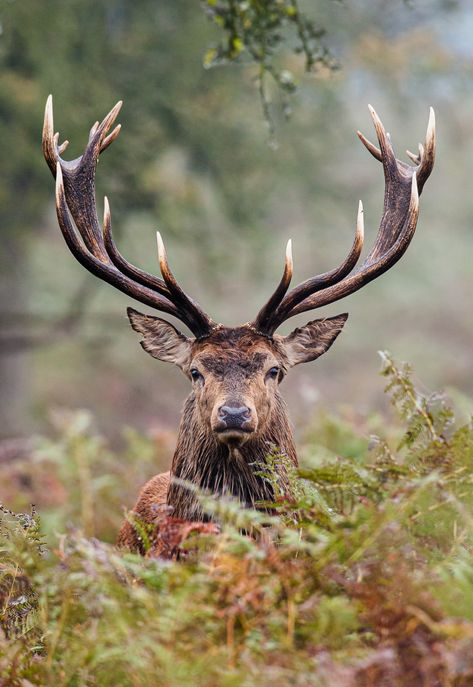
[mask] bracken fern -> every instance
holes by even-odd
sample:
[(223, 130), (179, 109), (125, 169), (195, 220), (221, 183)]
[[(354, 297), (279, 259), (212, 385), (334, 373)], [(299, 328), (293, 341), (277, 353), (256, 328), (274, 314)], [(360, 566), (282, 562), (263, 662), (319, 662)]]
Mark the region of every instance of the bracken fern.
[[(306, 463), (296, 472), (275, 449), (270, 452), (263, 474), (275, 487), (275, 499), (266, 511), (245, 509), (235, 501), (198, 493), (203, 507), (219, 526), (183, 523), (163, 512), (155, 532), (150, 532), (147, 557), (118, 551), (111, 545), (83, 534), (88, 521), (100, 535), (100, 518), (90, 519), (81, 506), (83, 494), (64, 480), (65, 466), (56, 475), (66, 493), (64, 509), (78, 520), (55, 537), (47, 528), (44, 536), (36, 513), (23, 515), (1, 508), (0, 581), (0, 685), (110, 686), (191, 685), (210, 687), (320, 686), (333, 687), (466, 687), (473, 684), (473, 472), (473, 426), (456, 422), (450, 405), (443, 396), (422, 394), (413, 382), (410, 368), (396, 365), (388, 354), (383, 354), (383, 371), (398, 418), (379, 436), (361, 436), (344, 421), (320, 418), (310, 432)], [(43, 459), (34, 461), (36, 471), (55, 464), (44, 459), (45, 446), (77, 467), (77, 454), (64, 455), (64, 445), (88, 455), (91, 489), (102, 489), (95, 476), (101, 465), (110, 467), (107, 508), (119, 508), (111, 496), (124, 468), (113, 473), (113, 455), (87, 423), (74, 421), (56, 441), (40, 442)], [(286, 499), (276, 480), (281, 461), (286, 467), (292, 495)]]

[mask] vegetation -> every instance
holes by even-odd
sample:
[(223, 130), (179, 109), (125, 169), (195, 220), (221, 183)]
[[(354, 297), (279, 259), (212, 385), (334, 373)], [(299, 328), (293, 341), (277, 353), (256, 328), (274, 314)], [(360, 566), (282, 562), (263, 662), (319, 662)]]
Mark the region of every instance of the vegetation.
[[(121, 552), (90, 534), (111, 535), (110, 522), (116, 520), (123, 475), (117, 469), (129, 470), (133, 454), (149, 459), (152, 445), (137, 436), (129, 436), (127, 461), (113, 457), (102, 440), (93, 433), (84, 415), (62, 419), (62, 431), (56, 441), (38, 441), (30, 480), (50, 479), (50, 492), (59, 492), (55, 506), (38, 515), (2, 513), (0, 677), (2, 685), (167, 685), (237, 686), (294, 685), (404, 687), (465, 687), (473, 681), (473, 568), (470, 557), (473, 540), (473, 424), (457, 420), (443, 395), (424, 395), (415, 388), (408, 366), (396, 366), (388, 354), (383, 354), (383, 374), (399, 419), (371, 438), (333, 418), (319, 419), (307, 437), (305, 466), (293, 478), (298, 495), (291, 503), (278, 496), (271, 515), (241, 509), (237, 504), (200, 495), (206, 508), (219, 521), (219, 534), (209, 525), (190, 527), (162, 513), (145, 559)], [(272, 478), (271, 464), (283, 458), (274, 454), (268, 462), (268, 479)]]
[(204, 56), (204, 66), (211, 67), (246, 60), (259, 66), (256, 79), (264, 116), (272, 138), (274, 134), (274, 122), (271, 110), (271, 99), (268, 88), (268, 77), (274, 83), (282, 95), (282, 105), (287, 118), (290, 113), (289, 96), (295, 92), (297, 85), (294, 73), (286, 67), (277, 66), (275, 55), (288, 44), (287, 27), (292, 28), (296, 36), (293, 53), (303, 55), (305, 70), (309, 72), (322, 68), (334, 70), (339, 66), (324, 42), (326, 31), (302, 11), (297, 0), (272, 0), (263, 3), (258, 0), (204, 0), (203, 5), (208, 16), (224, 32), (224, 38), (216, 45), (209, 48)]

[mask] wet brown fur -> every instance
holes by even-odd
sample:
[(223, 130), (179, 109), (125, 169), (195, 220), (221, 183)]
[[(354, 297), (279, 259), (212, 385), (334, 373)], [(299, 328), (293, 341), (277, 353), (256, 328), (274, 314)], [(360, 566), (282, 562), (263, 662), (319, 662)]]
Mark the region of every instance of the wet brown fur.
[[(189, 520), (204, 520), (205, 516), (194, 494), (179, 483), (172, 484), (171, 475), (218, 495), (229, 494), (239, 499), (242, 503), (253, 506), (259, 501), (273, 498), (271, 487), (258, 473), (264, 466), (266, 456), (274, 449), (285, 454), (293, 464), (298, 465), (292, 430), (284, 401), (276, 388), (260, 427), (245, 444), (232, 448), (220, 441), (212, 430), (208, 418), (204, 419), (194, 391), (190, 394), (185, 403), (179, 428), (177, 444), (170, 472), (155, 475), (143, 488), (133, 509), (133, 516), (145, 523), (154, 523), (164, 505), (172, 506), (172, 516)], [(207, 338), (193, 342), (191, 357), (193, 361), (197, 360), (213, 376), (216, 394), (223, 381), (225, 389), (241, 395), (249, 391), (255, 396), (255, 404), (260, 414), (263, 399), (258, 399), (256, 376), (262, 369), (268, 356), (275, 359), (284, 371), (288, 365), (283, 347), (277, 341), (258, 334), (248, 328), (240, 327), (235, 329), (221, 328)], [(143, 552), (139, 531), (127, 520), (122, 527), (118, 539), (119, 546)], [(281, 484), (287, 486), (286, 476), (281, 468)], [(206, 410), (210, 413), (210, 403)], [(264, 395), (260, 388), (260, 396)]]

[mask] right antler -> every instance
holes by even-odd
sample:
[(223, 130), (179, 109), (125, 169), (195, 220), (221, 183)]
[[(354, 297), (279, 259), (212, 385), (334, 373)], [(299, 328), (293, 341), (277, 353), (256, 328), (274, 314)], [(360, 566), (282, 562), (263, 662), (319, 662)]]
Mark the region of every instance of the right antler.
[(368, 256), (359, 268), (352, 272), (359, 258), (363, 245), (363, 209), (360, 201), (354, 242), (349, 254), (338, 268), (306, 280), (287, 293), (292, 275), (292, 261), (290, 241), (287, 248), (284, 274), (276, 290), (251, 324), (259, 332), (271, 336), (284, 321), (300, 313), (327, 305), (353, 293), (391, 268), (402, 256), (407, 249), (416, 229), (419, 209), (418, 197), (433, 168), (435, 157), (435, 117), (431, 107), (424, 147), (419, 143), (419, 155), (408, 154), (415, 167), (396, 159), (390, 139), (374, 109), (369, 105), (379, 143), (379, 149), (358, 132), (358, 136), (369, 151), (383, 165), (385, 182), (384, 210), (375, 243)]
[[(129, 263), (120, 253), (114, 243), (111, 230), (111, 218), (108, 200), (104, 201), (103, 231), (98, 220), (95, 197), (95, 172), (99, 156), (118, 136), (121, 126), (117, 126), (109, 133), (122, 105), (120, 100), (100, 124), (96, 122), (91, 129), (87, 146), (82, 156), (72, 161), (64, 161), (61, 156), (68, 144), (68, 140), (59, 146), (59, 133), (54, 134), (52, 96), (49, 96), (46, 104), (42, 142), (44, 156), (56, 181), (56, 206), (58, 221), (67, 245), (78, 261), (92, 273), (133, 298), (149, 306), (172, 315), (182, 321), (198, 338), (209, 334), (216, 324), (181, 288), (170, 270), (162, 240), (158, 233), (158, 247), (160, 266), (163, 279), (154, 276)], [(74, 220), (75, 228), (71, 221), (70, 214)]]

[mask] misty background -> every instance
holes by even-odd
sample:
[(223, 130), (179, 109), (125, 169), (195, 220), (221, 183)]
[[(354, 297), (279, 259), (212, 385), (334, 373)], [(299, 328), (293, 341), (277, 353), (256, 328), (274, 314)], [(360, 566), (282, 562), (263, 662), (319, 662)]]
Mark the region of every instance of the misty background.
[(392, 137), (398, 157), (424, 139), (430, 104), (437, 115), (438, 149), (436, 167), (423, 192), (417, 233), (406, 255), (392, 270), (342, 302), (290, 320), (281, 329), (282, 334), (315, 317), (349, 311), (350, 318), (335, 346), (318, 362), (293, 369), (282, 389), (296, 424), (301, 429), (320, 408), (351, 408), (348, 413), (359, 415), (384, 409), (377, 351), (388, 348), (396, 358), (409, 361), (428, 388), (455, 388), (457, 394), (472, 394), (473, 196), (470, 188), (473, 171), (473, 6), (468, 2), (358, 0), (305, 2), (301, 6), (327, 30), (325, 41), (342, 68), (305, 75), (303, 60), (289, 49), (280, 56), (300, 82), (289, 121), (284, 120), (277, 90), (273, 94), (277, 145), (270, 141), (258, 97), (254, 66), (243, 64), (204, 69), (204, 52), (221, 37), (196, 1), (54, 0), (0, 1), (0, 130), (1, 136), (0, 235), (0, 437), (21, 437), (48, 430), (52, 410), (89, 408), (101, 430), (114, 442), (124, 425), (169, 437), (170, 453), (182, 403), (190, 386), (180, 371), (143, 353), (124, 313), (132, 301), (86, 272), (69, 253), (58, 228), (54, 208), (54, 182), (41, 154), (41, 133), (44, 105), (49, 92), (54, 96), (55, 129), (71, 143), (64, 157), (69, 160), (83, 152), (90, 126), (122, 98), (121, 136), (102, 157), (97, 173), (97, 205), (101, 217), (104, 193), (110, 200), (115, 238), (122, 254), (147, 271), (158, 273), (154, 232), (162, 231), (172, 268), (182, 285), (217, 320), (233, 325), (252, 319), (280, 278), (286, 241), (292, 237), (295, 265), (294, 284), (340, 263), (351, 246), (359, 198), (364, 202), (367, 251), (374, 240), (382, 210), (383, 170), (356, 139), (357, 129), (374, 139), (367, 103), (374, 105)]

